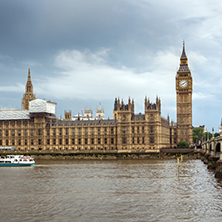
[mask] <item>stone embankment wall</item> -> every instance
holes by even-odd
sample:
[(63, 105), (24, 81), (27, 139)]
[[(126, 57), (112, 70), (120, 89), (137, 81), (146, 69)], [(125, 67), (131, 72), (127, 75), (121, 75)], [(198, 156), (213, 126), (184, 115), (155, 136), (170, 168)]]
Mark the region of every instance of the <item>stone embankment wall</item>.
[(222, 164), (219, 160), (218, 162), (219, 158), (213, 157), (212, 157), (208, 154), (206, 154), (202, 153), (201, 156), (202, 156), (201, 159), (204, 163), (208, 165), (208, 169), (210, 169), (214, 171), (216, 179), (217, 178), (222, 178)]
[(43, 151), (35, 152), (37, 151), (21, 152), (23, 151), (17, 152), (0, 152), (1, 156), (10, 154), (25, 155), (29, 155), (33, 156), (36, 160), (41, 159), (96, 159), (111, 159), (109, 160), (118, 159), (173, 159), (179, 157), (183, 155), (185, 159), (196, 159), (201, 157), (199, 153), (200, 152), (196, 152), (192, 149), (163, 149), (159, 152), (131, 151), (121, 150), (113, 152), (107, 151), (88, 152), (84, 151), (80, 152), (71, 152), (63, 151), (51, 152)]

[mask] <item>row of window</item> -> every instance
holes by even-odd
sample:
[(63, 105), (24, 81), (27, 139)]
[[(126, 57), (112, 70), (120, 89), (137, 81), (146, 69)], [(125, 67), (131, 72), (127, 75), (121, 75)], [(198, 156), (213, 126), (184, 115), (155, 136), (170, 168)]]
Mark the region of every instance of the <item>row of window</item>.
[[(141, 127), (141, 130), (139, 126), (136, 127), (132, 127), (132, 131), (133, 135), (135, 132), (139, 134), (141, 131), (144, 135), (144, 127)], [(122, 128), (122, 132), (123, 134), (127, 134), (127, 127), (125, 126), (123, 127)], [(154, 133), (154, 126), (151, 126), (149, 127), (150, 133)]]
[[(77, 144), (81, 145), (83, 144), (87, 145), (88, 144), (96, 144), (96, 141), (98, 145), (99, 144), (103, 144), (101, 143), (104, 142), (104, 144), (108, 144), (108, 139), (106, 138), (103, 140), (100, 138), (97, 139), (97, 141), (94, 138), (88, 139), (90, 138), (86, 138), (83, 140), (80, 138), (77, 139)], [(52, 139), (54, 140), (47, 139), (46, 142), (47, 145), (63, 145), (63, 140), (65, 145), (75, 145), (75, 140), (74, 138), (70, 140), (68, 139), (62, 140), (64, 139)], [(6, 138), (4, 146), (5, 144), (6, 146), (13, 145), (28, 145), (28, 140), (26, 139), (24, 140), (24, 144), (22, 144), (21, 140), (19, 138), (16, 143), (14, 139), (10, 140), (7, 139)], [(43, 145), (43, 141), (42, 139), (38, 139), (37, 142), (38, 142), (37, 145)], [(115, 141), (114, 138), (111, 138), (110, 141), (111, 144), (114, 144)], [(30, 141), (30, 145), (34, 145), (34, 141), (32, 138)], [(0, 141), (0, 145), (3, 145), (3, 141), (1, 139)]]
[[(16, 130), (5, 130), (5, 134), (4, 136), (20, 136), (25, 135), (23, 136), (28, 136), (28, 130), (23, 130), (20, 129)], [(86, 128), (83, 130), (80, 128), (77, 129), (77, 134), (80, 135), (84, 132), (85, 135), (88, 135), (90, 131), (90, 135), (94, 135), (96, 130), (97, 134), (97, 135), (101, 135), (101, 129), (99, 128), (95, 128), (97, 129), (92, 128), (89, 130)], [(58, 130), (58, 134), (61, 135), (69, 135), (69, 129), (65, 129), (65, 131), (62, 130), (64, 129), (51, 129), (52, 131), (52, 135), (55, 136), (56, 136), (56, 130)], [(139, 126), (137, 127), (132, 127), (132, 133), (134, 134), (135, 132), (140, 133), (140, 128)], [(42, 129), (38, 129), (37, 131), (37, 135), (41, 136), (43, 134), (43, 130)], [(122, 132), (123, 134), (127, 134), (127, 127), (125, 126), (123, 127), (122, 128)], [(150, 133), (154, 133), (154, 126), (150, 126)], [(75, 135), (75, 128), (71, 129), (71, 135)], [(50, 134), (50, 129), (46, 129), (46, 133), (48, 137)], [(107, 135), (108, 133), (107, 128), (104, 128), (104, 135)], [(110, 130), (110, 134), (112, 135), (114, 134), (114, 130), (112, 127)], [(34, 130), (30, 130), (30, 136), (34, 136)], [(141, 127), (141, 132), (144, 133), (144, 127)], [(0, 132), (0, 136), (3, 136), (3, 134), (1, 129)]]
[[(145, 138), (144, 137), (140, 138), (141, 137), (135, 137), (137, 138), (132, 137), (132, 144), (137, 144), (135, 143), (140, 144), (145, 144)], [(152, 136), (149, 138), (150, 144), (153, 144), (155, 142), (155, 138)], [(122, 137), (122, 144), (127, 144), (127, 137)]]
[[(77, 140), (77, 144), (81, 145), (82, 144), (86, 144), (84, 145), (90, 144), (94, 144), (97, 142), (97, 144), (102, 144), (102, 139), (100, 138), (97, 139), (97, 141), (93, 138), (89, 139), (90, 138), (86, 138), (84, 139), (78, 138)], [(63, 145), (63, 139), (52, 139), (54, 140), (47, 139), (46, 142), (47, 145)], [(145, 139), (144, 137), (140, 138), (141, 137), (135, 137), (137, 138), (132, 137), (132, 144), (145, 144)], [(10, 140), (5, 140), (5, 145), (7, 146), (12, 145), (22, 145), (20, 139), (17, 140), (16, 144), (14, 139)], [(69, 139), (65, 139), (64, 142), (65, 145), (75, 145), (75, 140), (74, 138), (70, 140)], [(149, 138), (150, 144), (153, 144), (155, 142), (155, 138), (153, 137), (151, 137)], [(122, 144), (127, 144), (127, 137), (123, 137), (122, 140)], [(38, 145), (43, 145), (43, 141), (42, 139), (38, 139)], [(108, 139), (106, 138), (104, 138), (104, 144), (108, 144)], [(110, 143), (113, 144), (115, 143), (114, 138), (111, 138)], [(34, 145), (34, 141), (32, 138), (30, 141), (30, 145)], [(23, 145), (28, 145), (28, 141), (26, 138)], [(3, 143), (1, 139), (0, 141), (0, 145), (3, 145)]]
[[(9, 121), (11, 122), (6, 121), (5, 123), (4, 121), (4, 126), (8, 127), (10, 122), (10, 126), (16, 126), (14, 125), (21, 126), (22, 125), (27, 126), (29, 122), (32, 127), (34, 124), (34, 122), (22, 121), (15, 121), (17, 122), (13, 121)], [(1, 123), (0, 121), (0, 128), (3, 124), (2, 121)]]
[[(5, 132), (4, 136), (21, 136), (23, 131), (23, 133), (24, 136), (28, 136), (28, 130), (22, 130), (18, 129), (20, 130), (5, 130)], [(84, 131), (80, 128), (77, 129), (77, 134), (81, 136), (83, 131), (86, 136), (90, 132), (91, 135), (94, 135), (96, 131), (97, 135), (101, 135), (101, 129), (99, 128), (93, 129), (95, 128), (91, 128), (91, 130), (88, 130), (86, 127)], [(56, 134), (56, 130), (58, 130), (58, 134), (61, 135), (63, 135), (63, 129), (51, 129), (52, 131), (52, 135), (55, 136)], [(42, 129), (38, 129), (37, 133), (39, 136), (43, 134), (43, 130)], [(71, 129), (71, 135), (75, 135), (75, 128)], [(64, 135), (69, 135), (69, 129), (65, 129), (64, 133), (66, 134)], [(110, 134), (113, 135), (114, 133), (114, 128), (110, 128)], [(104, 128), (104, 135), (107, 135), (108, 133), (108, 132), (107, 128)], [(50, 129), (46, 129), (46, 133), (48, 137), (50, 134)], [(30, 135), (33, 136), (34, 136), (34, 130), (30, 130)], [(3, 133), (1, 129), (0, 132), (0, 136), (3, 136)]]
[[(154, 118), (153, 114), (150, 114), (149, 118), (151, 119), (149, 120), (154, 120)], [(122, 118), (123, 121), (127, 120), (126, 115), (123, 115)]]

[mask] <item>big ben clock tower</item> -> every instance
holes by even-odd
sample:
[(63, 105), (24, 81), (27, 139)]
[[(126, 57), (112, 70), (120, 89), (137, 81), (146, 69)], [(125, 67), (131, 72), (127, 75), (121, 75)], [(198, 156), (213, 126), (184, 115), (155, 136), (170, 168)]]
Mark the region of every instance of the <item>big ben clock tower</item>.
[(185, 51), (185, 44), (183, 41), (183, 47), (182, 54), (180, 60), (180, 66), (176, 76), (176, 82), (177, 104), (177, 143), (181, 141), (185, 141), (189, 143), (190, 144), (192, 144), (193, 140), (192, 125), (192, 78), (190, 70), (188, 66), (188, 60)]

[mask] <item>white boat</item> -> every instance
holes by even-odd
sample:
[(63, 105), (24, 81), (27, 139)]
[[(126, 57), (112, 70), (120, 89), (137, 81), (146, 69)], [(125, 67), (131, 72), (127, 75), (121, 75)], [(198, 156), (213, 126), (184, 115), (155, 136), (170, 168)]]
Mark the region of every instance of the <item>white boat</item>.
[(35, 162), (33, 158), (29, 156), (19, 155), (8, 155), (5, 157), (1, 157), (0, 160), (0, 166), (30, 166), (35, 165)]

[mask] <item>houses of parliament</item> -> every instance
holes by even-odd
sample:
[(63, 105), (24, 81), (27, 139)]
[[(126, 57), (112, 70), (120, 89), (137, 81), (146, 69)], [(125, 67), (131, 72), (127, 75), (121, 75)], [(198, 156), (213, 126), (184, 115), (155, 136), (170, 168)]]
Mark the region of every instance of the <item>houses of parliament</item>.
[(143, 150), (146, 152), (158, 152), (163, 148), (169, 148), (176, 147), (177, 143), (181, 141), (185, 141), (192, 145), (192, 78), (190, 70), (188, 66), (188, 60), (185, 51), (185, 46), (183, 42), (182, 54), (180, 58), (180, 65), (175, 78), (176, 82), (177, 108), (177, 123), (170, 122), (169, 117), (165, 118), (161, 117), (161, 100), (157, 97), (153, 103), (146, 97), (144, 103), (144, 113), (134, 114), (134, 100), (129, 98), (126, 104), (118, 98), (114, 99), (113, 119), (105, 119), (103, 109), (97, 111), (95, 120), (92, 117), (92, 110), (85, 110), (84, 116), (78, 116), (72, 117), (72, 113), (65, 111), (64, 119), (56, 118), (56, 103), (36, 98), (33, 92), (33, 85), (31, 79), (30, 68), (28, 71), (28, 79), (26, 85), (25, 92), (22, 99), (22, 109), (18, 110), (0, 110), (0, 147), (14, 147), (18, 150), (65, 150), (69, 151), (74, 150), (127, 150), (131, 151), (136, 150)]

